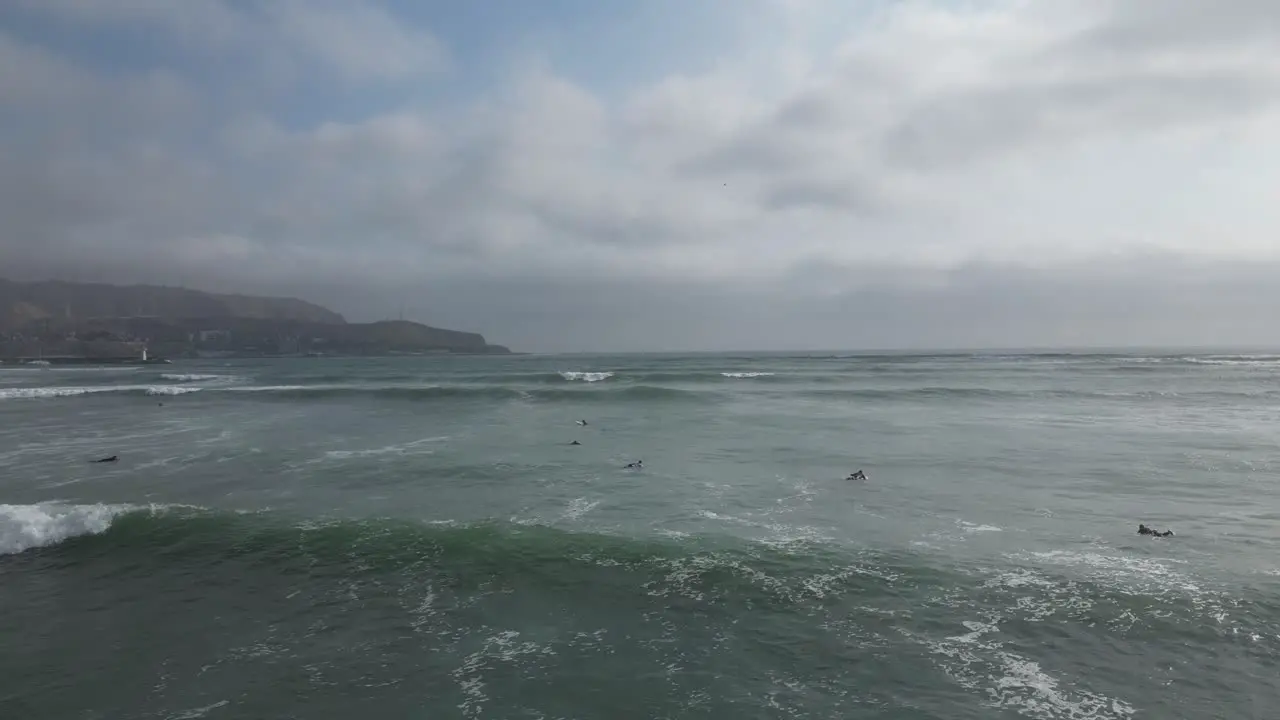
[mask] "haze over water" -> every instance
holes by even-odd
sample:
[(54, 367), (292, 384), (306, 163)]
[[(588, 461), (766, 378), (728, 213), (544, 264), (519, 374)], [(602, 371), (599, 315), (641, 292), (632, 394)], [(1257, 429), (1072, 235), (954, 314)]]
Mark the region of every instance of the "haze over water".
[[(1150, 353), (1119, 355), (652, 355), (185, 362), (137, 369), (0, 368), (0, 689), (0, 716), (19, 718), (463, 717), (468, 718), (1263, 718), (1280, 702), (1275, 680), (1280, 651), (1280, 493), (1277, 484), (1280, 355)], [(1177, 532), (1171, 539), (1139, 537), (1138, 522)], [(117, 453), (115, 465), (88, 462)], [(861, 468), (868, 482), (843, 479)]]

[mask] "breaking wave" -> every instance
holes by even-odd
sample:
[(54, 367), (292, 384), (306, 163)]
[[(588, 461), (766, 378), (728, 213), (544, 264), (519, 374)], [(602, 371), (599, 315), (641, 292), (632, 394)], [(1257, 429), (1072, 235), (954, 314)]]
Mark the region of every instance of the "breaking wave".
[[(1113, 402), (1140, 402), (1191, 403), (1207, 401), (1242, 403), (1253, 401), (1271, 402), (1280, 397), (1280, 388), (1251, 391), (1208, 390), (1143, 390), (1112, 392), (1098, 390), (1050, 389), (1023, 390), (977, 386), (837, 387), (819, 388), (770, 383), (772, 376), (746, 373), (716, 373), (722, 382), (663, 384), (659, 381), (603, 383), (599, 380), (583, 380), (576, 388), (568, 385), (474, 384), (384, 384), (374, 383), (249, 385), (209, 384), (0, 387), (0, 401), (43, 400), (110, 395), (173, 396), (193, 394), (226, 396), (235, 395), (266, 401), (366, 397), (406, 401), (450, 400), (465, 401), (523, 400), (532, 402), (717, 401), (738, 392), (839, 401), (918, 402), (961, 401), (1022, 402), (1049, 399)], [(765, 382), (759, 385), (742, 383), (743, 378)]]
[(17, 388), (0, 388), (0, 400), (30, 400), (64, 398), (106, 394), (137, 394), (153, 396), (164, 395), (182, 395), (201, 391), (200, 387), (139, 385), (119, 386), (105, 385), (101, 386), (68, 386)]
[(573, 381), (594, 382), (598, 382), (606, 380), (614, 376), (614, 372), (594, 372), (572, 371), (566, 371), (558, 373), (566, 380)]
[(29, 549), (58, 544), (70, 538), (103, 533), (109, 528), (116, 517), (137, 508), (126, 505), (80, 505), (39, 504), (35, 505), (0, 505), (0, 555), (9, 555), (23, 552)]
[[(356, 587), (380, 591), (392, 603), (378, 606), (407, 627), (445, 629), (483, 609), (491, 617), (508, 617), (511, 603), (553, 600), (558, 612), (602, 623), (617, 649), (632, 652), (664, 638), (630, 639), (642, 614), (669, 612), (667, 619), (698, 618), (672, 632), (695, 635), (710, 623), (715, 634), (779, 648), (775, 629), (785, 627), (796, 652), (817, 653), (826, 666), (860, 645), (885, 649), (914, 676), (934, 668), (974, 695), (1030, 718), (1128, 718), (1137, 711), (1113, 686), (1034, 650), (1067, 634), (1087, 635), (1097, 628), (1143, 641), (1154, 634), (1153, 662), (1238, 626), (1274, 627), (1274, 608), (1265, 594), (1228, 597), (1152, 559), (1031, 553), (1000, 569), (958, 564), (922, 553), (858, 549), (836, 540), (812, 539), (781, 545), (735, 537), (689, 534), (636, 537), (513, 522), (426, 522), (408, 519), (308, 518), (270, 511), (239, 513), (182, 506), (70, 505), (0, 505), (0, 555), (20, 555), (31, 570), (88, 563), (98, 579), (163, 573), (180, 580), (213, 567), (229, 578), (293, 577), (300, 591), (326, 602), (354, 602)], [(577, 497), (563, 511), (569, 520), (591, 512), (600, 502)], [(602, 597), (614, 612), (601, 620)], [(815, 682), (824, 671), (810, 667)]]

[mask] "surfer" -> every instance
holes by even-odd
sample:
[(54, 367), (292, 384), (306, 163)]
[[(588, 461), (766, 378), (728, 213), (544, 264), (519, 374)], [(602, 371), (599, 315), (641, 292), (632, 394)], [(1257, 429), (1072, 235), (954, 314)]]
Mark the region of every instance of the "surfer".
[(867, 478), (863, 470), (860, 469), (855, 472), (850, 474), (850, 476), (846, 479), (851, 481), (858, 480), (864, 481), (868, 479)]
[(642, 460), (637, 460), (637, 461), (630, 463), (625, 466), (626, 469), (643, 469)]
[(580, 420), (575, 424), (577, 424), (584, 427), (588, 425), (587, 421), (585, 420)]
[(571, 446), (577, 446), (582, 444), (579, 441), (575, 440), (570, 443)]
[(1147, 535), (1159, 537), (1168, 537), (1174, 534), (1172, 530), (1168, 530), (1161, 532), (1148, 527), (1141, 523), (1139, 524), (1138, 534), (1143, 535)]
[(115, 455), (111, 455), (113, 456), (103, 458), (90, 462), (97, 463), (108, 463), (117, 462), (119, 458)]

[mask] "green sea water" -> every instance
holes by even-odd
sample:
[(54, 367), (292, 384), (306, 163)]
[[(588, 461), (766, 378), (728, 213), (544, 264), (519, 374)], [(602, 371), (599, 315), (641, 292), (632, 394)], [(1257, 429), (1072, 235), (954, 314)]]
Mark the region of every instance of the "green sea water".
[[(1280, 700), (1280, 355), (1168, 353), (1067, 354), (552, 356), (186, 362), (141, 368), (0, 368), (0, 718), (1046, 718), (1271, 718)], [(1170, 539), (1137, 536), (1138, 522), (1176, 531)]]

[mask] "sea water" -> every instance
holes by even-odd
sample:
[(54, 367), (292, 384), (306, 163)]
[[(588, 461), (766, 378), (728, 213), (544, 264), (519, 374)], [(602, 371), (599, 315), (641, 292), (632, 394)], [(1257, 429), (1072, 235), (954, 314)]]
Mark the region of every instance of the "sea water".
[[(194, 361), (139, 368), (0, 368), (0, 718), (1046, 718), (1267, 718), (1280, 706), (1280, 356), (1193, 353), (888, 355), (550, 356)], [(1137, 536), (1139, 522), (1177, 533), (1168, 539)]]

